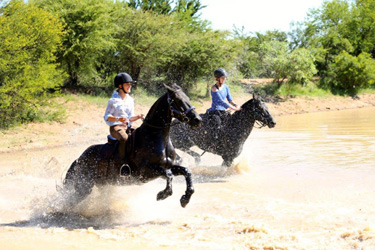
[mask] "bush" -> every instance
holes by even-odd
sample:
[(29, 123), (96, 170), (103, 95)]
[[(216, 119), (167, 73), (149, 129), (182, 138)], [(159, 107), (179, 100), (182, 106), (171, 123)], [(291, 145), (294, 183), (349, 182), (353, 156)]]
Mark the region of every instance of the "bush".
[(56, 66), (53, 62), (55, 58), (53, 54), (59, 45), (62, 27), (58, 20), (47, 12), (37, 8), (30, 4), (26, 4), (21, 1), (12, 1), (2, 9), (3, 14), (0, 17), (0, 61), (0, 128), (6, 128), (16, 124), (32, 121), (39, 120), (44, 117), (45, 111), (41, 112), (41, 107), (48, 103), (52, 93), (57, 93), (56, 89), (60, 86), (63, 80), (63, 75), (60, 71), (56, 70)]
[(350, 55), (348, 52), (344, 51), (336, 57), (334, 62), (331, 66), (331, 71), (330, 69), (329, 75), (331, 79), (329, 82), (332, 91), (351, 95), (352, 96), (356, 95), (360, 89), (361, 89), (373, 86), (375, 82), (375, 62), (368, 53), (361, 53), (358, 57)]
[(292, 84), (305, 84), (312, 79), (312, 78), (317, 72), (314, 63), (314, 59), (310, 52), (306, 49), (300, 48), (290, 51), (287, 42), (272, 41), (270, 42), (264, 42), (261, 46), (261, 52), (263, 55), (263, 59), (264, 69), (270, 77), (274, 78), (274, 81), (278, 83), (279, 88), (285, 80)]

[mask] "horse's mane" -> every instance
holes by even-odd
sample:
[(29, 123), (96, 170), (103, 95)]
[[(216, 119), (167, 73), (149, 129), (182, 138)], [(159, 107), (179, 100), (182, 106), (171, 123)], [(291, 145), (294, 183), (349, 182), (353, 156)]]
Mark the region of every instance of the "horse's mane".
[(228, 125), (236, 124), (241, 120), (242, 120), (244, 116), (248, 116), (251, 110), (251, 108), (254, 104), (254, 101), (257, 99), (251, 99), (241, 105), (241, 110), (234, 112), (230, 117), (227, 122)]

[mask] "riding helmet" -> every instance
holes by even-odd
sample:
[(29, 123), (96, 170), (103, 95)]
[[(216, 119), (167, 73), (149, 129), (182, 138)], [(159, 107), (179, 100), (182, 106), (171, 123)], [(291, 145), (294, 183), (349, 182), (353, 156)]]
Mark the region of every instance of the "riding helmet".
[(214, 76), (215, 78), (226, 77), (228, 76), (227, 71), (226, 73), (225, 69), (221, 68), (217, 69), (214, 71)]
[(117, 74), (114, 79), (114, 85), (117, 89), (118, 88), (120, 84), (126, 83), (128, 82), (132, 83), (134, 82), (132, 78), (128, 73), (123, 72), (118, 74)]

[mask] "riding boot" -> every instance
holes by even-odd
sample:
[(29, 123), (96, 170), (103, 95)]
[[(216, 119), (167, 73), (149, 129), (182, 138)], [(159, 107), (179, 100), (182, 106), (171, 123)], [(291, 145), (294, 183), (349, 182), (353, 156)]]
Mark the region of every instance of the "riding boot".
[(130, 175), (131, 173), (129, 165), (127, 164), (125, 152), (125, 145), (126, 141), (119, 141), (118, 149), (119, 155), (119, 172), (121, 177), (125, 177)]

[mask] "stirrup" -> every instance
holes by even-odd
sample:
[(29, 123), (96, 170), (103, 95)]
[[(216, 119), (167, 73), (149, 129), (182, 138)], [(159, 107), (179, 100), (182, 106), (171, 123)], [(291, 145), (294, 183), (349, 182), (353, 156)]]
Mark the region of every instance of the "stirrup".
[(127, 164), (123, 164), (120, 168), (120, 176), (123, 177), (129, 177), (131, 174), (131, 170), (129, 165)]

